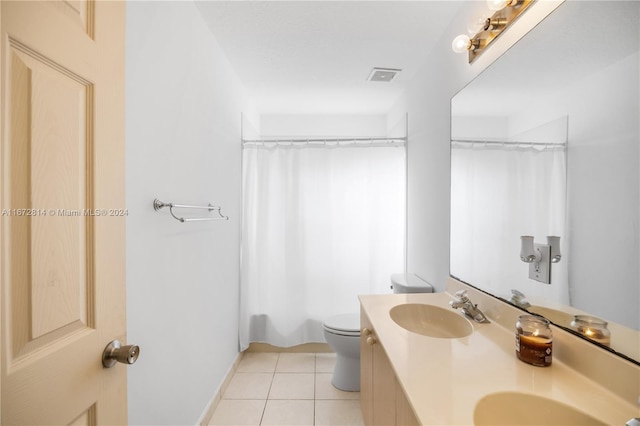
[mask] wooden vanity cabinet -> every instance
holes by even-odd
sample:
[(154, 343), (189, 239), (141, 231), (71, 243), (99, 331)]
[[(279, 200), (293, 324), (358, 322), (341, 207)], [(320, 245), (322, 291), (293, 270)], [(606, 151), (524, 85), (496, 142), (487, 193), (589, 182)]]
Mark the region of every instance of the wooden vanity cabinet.
[(379, 425), (383, 426), (398, 425), (417, 426), (419, 424), (407, 399), (398, 383), (389, 360), (382, 345), (378, 341), (370, 321), (365, 312), (361, 310), (361, 335), (360, 348), (361, 388), (360, 393), (362, 414), (365, 425)]

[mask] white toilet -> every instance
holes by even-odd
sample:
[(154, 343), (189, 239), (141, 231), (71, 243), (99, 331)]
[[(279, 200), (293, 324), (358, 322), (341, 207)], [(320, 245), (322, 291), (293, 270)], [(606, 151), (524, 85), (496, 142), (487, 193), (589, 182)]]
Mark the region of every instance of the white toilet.
[(360, 391), (360, 321), (359, 314), (343, 314), (330, 317), (325, 320), (323, 324), (324, 334), (325, 339), (329, 345), (336, 353), (336, 361), (332, 378), (332, 385), (338, 389), (345, 391)]
[[(357, 313), (334, 316), (326, 319), (323, 324), (324, 336), (326, 341), (336, 354), (336, 362), (333, 373), (332, 380), (333, 387), (345, 391), (360, 391), (360, 317)], [(391, 282), (394, 293), (433, 293), (433, 286), (413, 274), (400, 273), (391, 275)]]
[(391, 275), (391, 287), (394, 293), (433, 293), (434, 289), (433, 286), (416, 275), (412, 273), (397, 273)]

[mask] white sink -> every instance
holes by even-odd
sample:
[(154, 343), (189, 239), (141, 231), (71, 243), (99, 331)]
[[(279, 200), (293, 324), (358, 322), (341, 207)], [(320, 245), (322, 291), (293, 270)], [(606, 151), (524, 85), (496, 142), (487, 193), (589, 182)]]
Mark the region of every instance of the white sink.
[(531, 394), (516, 392), (500, 392), (490, 394), (482, 398), (476, 405), (474, 412), (474, 425), (491, 425), (495, 426), (502, 425), (520, 425), (524, 426), (543, 425), (581, 426), (590, 425), (603, 425), (607, 424), (575, 408), (559, 402), (546, 398)]
[(431, 337), (442, 338), (459, 338), (467, 336), (472, 333), (473, 327), (469, 321), (456, 312), (433, 305), (423, 304), (403, 304), (391, 308), (390, 315), (393, 321), (401, 327), (411, 332)]

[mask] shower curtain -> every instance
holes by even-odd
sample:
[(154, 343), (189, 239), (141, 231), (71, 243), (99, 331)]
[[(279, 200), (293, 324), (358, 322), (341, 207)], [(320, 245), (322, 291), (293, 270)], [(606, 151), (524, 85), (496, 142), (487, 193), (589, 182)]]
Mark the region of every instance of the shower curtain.
[(562, 261), (552, 265), (552, 285), (544, 285), (528, 278), (528, 265), (520, 260), (520, 235), (535, 235), (535, 242), (546, 244), (546, 236), (561, 236), (561, 247), (567, 247), (569, 239), (566, 227), (566, 144), (470, 143), (452, 142), (451, 161), (451, 274), (465, 281), (479, 286), (507, 299), (511, 297), (511, 289), (518, 289), (531, 299), (553, 300), (569, 304), (569, 290), (567, 270), (568, 250), (564, 248)]
[(330, 144), (260, 143), (243, 145), (243, 207), (240, 308), (240, 345), (243, 350), (252, 342), (265, 342), (276, 346), (287, 347), (309, 342), (324, 342), (322, 321), (330, 315), (359, 312), (358, 294), (389, 293), (389, 278), (392, 273), (404, 271), (406, 177), (404, 143), (365, 144)]

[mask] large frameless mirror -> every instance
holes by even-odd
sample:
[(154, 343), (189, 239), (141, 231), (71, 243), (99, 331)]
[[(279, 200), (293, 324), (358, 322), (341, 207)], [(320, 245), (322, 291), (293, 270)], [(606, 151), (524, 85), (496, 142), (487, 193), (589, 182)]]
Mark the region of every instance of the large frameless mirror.
[[(640, 3), (623, 1), (566, 1), (452, 99), (451, 182), (451, 275), (531, 312), (541, 314), (553, 321), (638, 363), (640, 359), (640, 271), (639, 228), (640, 224), (639, 75)], [(528, 251), (534, 252), (525, 263)]]

